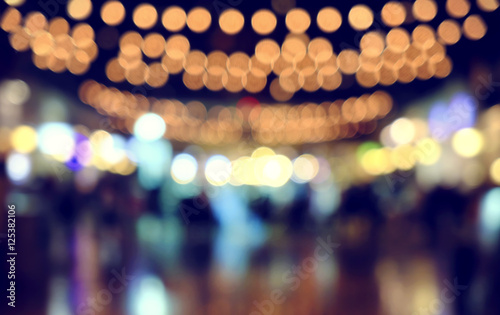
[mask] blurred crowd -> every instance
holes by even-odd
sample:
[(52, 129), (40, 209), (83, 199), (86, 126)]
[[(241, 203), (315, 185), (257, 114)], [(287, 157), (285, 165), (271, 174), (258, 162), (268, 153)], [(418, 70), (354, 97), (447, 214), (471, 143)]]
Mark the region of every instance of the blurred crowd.
[[(72, 185), (64, 185), (54, 179), (39, 179), (28, 188), (7, 188), (6, 175), (1, 174), (2, 199), (18, 205), (18, 266), (19, 270), (18, 291), (19, 314), (144, 314), (146, 306), (149, 314), (478, 314), (499, 314), (500, 304), (496, 292), (500, 282), (500, 257), (499, 234), (483, 236), (481, 222), (485, 208), (499, 205), (487, 205), (489, 199), (498, 200), (498, 189), (481, 188), (465, 194), (456, 189), (436, 188), (429, 192), (422, 191), (410, 180), (391, 194), (380, 189), (385, 183), (350, 188), (342, 194), (338, 210), (319, 220), (311, 214), (308, 186), (304, 184), (292, 203), (278, 208), (265, 197), (256, 197), (243, 210), (242, 203), (225, 197), (237, 195), (223, 187), (210, 197), (205, 193), (181, 201), (165, 212), (161, 190), (144, 192), (132, 176), (105, 175), (94, 190), (86, 194), (77, 192)], [(115, 292), (108, 292), (119, 280), (123, 287)]]

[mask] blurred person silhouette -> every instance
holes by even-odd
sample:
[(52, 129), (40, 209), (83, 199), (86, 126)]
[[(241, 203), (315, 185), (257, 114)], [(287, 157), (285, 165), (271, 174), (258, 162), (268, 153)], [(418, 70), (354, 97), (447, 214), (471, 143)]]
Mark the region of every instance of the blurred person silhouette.
[[(470, 288), (478, 269), (479, 263), (479, 253), (474, 232), (474, 208), (471, 203), (472, 195), (467, 196), (453, 189), (438, 188), (429, 193), (423, 204), (422, 211), (422, 219), (428, 233), (428, 245), (432, 252), (440, 272), (445, 279), (464, 287)], [(472, 290), (465, 289), (458, 293), (453, 302), (454, 312), (459, 315), (472, 314), (472, 310), (469, 310), (471, 301)]]
[(341, 246), (336, 250), (339, 267), (339, 275), (334, 295), (332, 312), (328, 314), (370, 315), (380, 314), (379, 288), (375, 276), (375, 267), (379, 253), (379, 237), (384, 220), (378, 205), (378, 199), (369, 185), (361, 187), (354, 187), (346, 191), (343, 196), (343, 200), (339, 209), (335, 216), (334, 232), (338, 237), (338, 242)]

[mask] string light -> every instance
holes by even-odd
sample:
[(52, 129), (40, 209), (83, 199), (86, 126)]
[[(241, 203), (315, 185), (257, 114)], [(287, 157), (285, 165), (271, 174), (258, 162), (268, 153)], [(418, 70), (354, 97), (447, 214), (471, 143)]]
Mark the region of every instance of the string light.
[[(307, 11), (297, 8), (287, 11), (285, 23), (290, 32), (281, 45), (270, 39), (265, 39), (256, 44), (254, 56), (238, 51), (228, 56), (220, 52), (214, 53), (191, 50), (189, 40), (181, 34), (174, 34), (167, 38), (158, 33), (147, 33), (144, 38), (138, 33), (129, 31), (120, 38), (118, 54), (107, 62), (105, 69), (107, 77), (113, 82), (128, 82), (134, 85), (148, 84), (152, 87), (161, 87), (167, 83), (171, 75), (182, 74), (182, 80), (189, 89), (198, 90), (205, 87), (213, 91), (227, 90), (236, 93), (244, 89), (251, 93), (258, 93), (268, 87), (271, 94), (277, 101), (283, 102), (289, 100), (300, 89), (311, 92), (321, 88), (328, 91), (336, 90), (343, 81), (343, 75), (353, 75), (360, 86), (369, 88), (378, 85), (390, 85), (397, 81), (407, 83), (417, 79), (426, 80), (432, 77), (441, 78), (448, 76), (453, 68), (444, 46), (458, 42), (463, 31), (465, 37), (475, 40), (482, 38), (488, 29), (480, 15), (470, 15), (463, 23), (463, 29), (453, 20), (443, 21), (436, 31), (429, 25), (417, 25), (410, 34), (402, 28), (396, 28), (407, 19), (407, 8), (395, 1), (384, 4), (381, 14), (384, 23), (392, 28), (385, 39), (378, 31), (367, 32), (361, 39), (359, 52), (355, 49), (346, 49), (334, 52), (330, 40), (321, 37), (310, 39), (305, 33), (311, 25), (311, 17)], [(32, 12), (23, 19), (16, 9), (8, 8), (2, 16), (1, 28), (10, 33), (9, 40), (14, 49), (20, 51), (32, 50), (32, 60), (37, 67), (58, 72), (67, 70), (76, 75), (85, 73), (99, 54), (99, 48), (95, 42), (95, 30), (86, 23), (77, 24), (71, 30), (65, 18), (56, 17), (48, 22), (40, 12)], [(194, 8), (187, 14), (181, 7), (168, 7), (163, 13), (161, 22), (168, 31), (177, 32), (188, 26), (191, 31), (198, 33), (206, 32), (211, 24), (212, 17), (209, 11), (201, 7)], [(159, 17), (155, 7), (149, 4), (139, 4), (133, 12), (132, 18), (136, 26), (146, 30), (154, 27)], [(320, 10), (316, 18), (317, 25), (323, 32), (334, 32), (342, 25), (342, 17), (336, 8), (327, 7)], [(230, 9), (223, 12), (219, 18), (219, 25), (222, 31), (231, 35), (239, 33), (244, 26), (244, 17), (237, 9)], [(369, 7), (357, 4), (349, 11), (349, 24), (356, 30), (367, 30), (373, 23), (373, 13)], [(276, 18), (270, 10), (260, 10), (253, 15), (251, 24), (256, 33), (263, 35), (272, 33), (276, 27)], [(101, 8), (101, 17), (107, 25), (119, 25), (125, 17), (125, 9), (119, 1), (108, 1)], [(419, 20), (425, 22), (435, 19), (436, 9), (434, 0), (418, 0), (413, 4), (412, 13)], [(68, 3), (68, 15), (74, 19), (80, 20), (92, 12), (92, 4), (88, 1), (73, 0)], [(470, 8), (462, 0), (447, 1), (447, 10), (456, 16), (466, 16)], [(268, 131), (255, 131), (256, 138), (262, 141), (280, 142), (282, 135), (269, 135)], [(498, 7), (495, 1), (477, 1), (481, 9), (489, 10)], [(272, 72), (279, 77), (268, 83), (268, 75)], [(242, 131), (236, 127), (235, 136)], [(75, 13), (77, 7), (83, 10)]]
[(308, 29), (311, 23), (310, 15), (306, 10), (299, 8), (295, 8), (287, 12), (286, 19), (286, 25), (290, 32), (298, 34), (303, 33)]
[(141, 29), (150, 29), (156, 24), (158, 17), (157, 11), (156, 11), (155, 7), (150, 4), (140, 4), (134, 9), (132, 18), (136, 26)]
[(101, 9), (101, 18), (107, 25), (114, 26), (121, 24), (125, 18), (126, 13), (125, 9), (122, 3), (118, 1), (109, 1), (104, 3)]
[(181, 8), (177, 6), (173, 6), (166, 8), (162, 15), (162, 23), (165, 28), (166, 29), (171, 32), (177, 32), (181, 30), (185, 27), (186, 23), (186, 15), (185, 11)]
[(262, 9), (254, 13), (252, 17), (251, 23), (253, 28), (255, 32), (261, 35), (267, 35), (273, 32), (276, 27), (277, 23), (276, 17), (272, 11), (264, 9)]
[(190, 29), (196, 33), (201, 33), (206, 31), (210, 26), (212, 18), (208, 10), (201, 7), (197, 7), (190, 10), (187, 16), (187, 24)]
[(366, 30), (372, 25), (374, 17), (372, 10), (368, 6), (364, 5), (355, 5), (350, 11), (348, 17), (349, 22), (352, 28), (356, 30)]
[(463, 26), (463, 31), (465, 36), (469, 39), (474, 40), (478, 40), (482, 38), (486, 34), (487, 28), (487, 27), (483, 19), (478, 15), (471, 15), (464, 21)]
[(381, 16), (382, 20), (387, 26), (394, 27), (400, 26), (405, 21), (406, 17), (406, 10), (404, 5), (400, 2), (392, 1), (388, 1), (384, 6), (381, 12)]
[(92, 2), (89, 0), (70, 0), (67, 5), (67, 12), (69, 16), (75, 20), (83, 20), (89, 17), (92, 12)]
[(225, 33), (230, 35), (234, 35), (241, 31), (244, 25), (244, 16), (238, 10), (234, 9), (227, 9), (220, 15), (219, 19), (219, 23), (221, 30)]
[(317, 19), (317, 23), (319, 28), (324, 32), (330, 33), (334, 32), (338, 30), (342, 24), (342, 17), (340, 13), (336, 8), (331, 7), (327, 7), (322, 9), (318, 12)]
[[(428, 25), (419, 25), (412, 31), (411, 42), (403, 29), (391, 29), (387, 36), (387, 48), (379, 32), (367, 32), (360, 42), (360, 53), (350, 50), (338, 52), (341, 58), (330, 50), (331, 44), (328, 40), (319, 38), (311, 40), (303, 33), (310, 26), (310, 17), (302, 8), (288, 11), (288, 26), (296, 34), (288, 35), (278, 52), (277, 43), (266, 39), (256, 45), (255, 55), (248, 56), (250, 66), (242, 69), (238, 67), (214, 69), (209, 74), (207, 69), (193, 74), (183, 74), (183, 81), (188, 83), (188, 88), (196, 90), (206, 87), (215, 91), (225, 88), (233, 93), (245, 89), (253, 94), (262, 91), (262, 82), (268, 82), (262, 76), (262, 71), (267, 76), (271, 71), (279, 76), (286, 70), (279, 82), (285, 84), (286, 97), (300, 89), (313, 92), (319, 87), (330, 90), (342, 80), (334, 70), (339, 66), (342, 73), (355, 76), (361, 86), (370, 87), (374, 84), (389, 85), (396, 81), (409, 82), (416, 76), (423, 80), (433, 77), (446, 77), (451, 69), (451, 62), (432, 49), (442, 49), (436, 45), (436, 38), (441, 44), (451, 45), (460, 39), (462, 30), (458, 29), (456, 21), (450, 20), (442, 22), (436, 32)], [(33, 50), (33, 61), (37, 67), (58, 72), (66, 70), (78, 75), (86, 72), (99, 53), (93, 29), (87, 23), (75, 26), (69, 39), (69, 24), (62, 18), (56, 17), (48, 23), (40, 13), (34, 12), (25, 17), (26, 29), (20, 26), (22, 17), (16, 9), (10, 7), (2, 17), (2, 28), (10, 32), (10, 43), (17, 51)], [(149, 80), (152, 86), (161, 87), (168, 79), (167, 75), (174, 75), (184, 71), (190, 47), (189, 42), (183, 35), (173, 35), (168, 39), (157, 33), (146, 34), (144, 40), (138, 33), (126, 32), (120, 41), (120, 52), (116, 57), (123, 69), (116, 69), (116, 62), (108, 62), (106, 73), (112, 82), (122, 82), (124, 76), (130, 84), (142, 84)], [(194, 32), (204, 32), (211, 24), (211, 15), (206, 9), (199, 7), (192, 9), (187, 16), (183, 9), (173, 6), (164, 11), (162, 21), (170, 31), (179, 31), (187, 23)], [(138, 27), (147, 29), (153, 26), (157, 19), (156, 9), (149, 4), (139, 4), (131, 16)], [(350, 23), (356, 30), (369, 27), (373, 14), (367, 6), (357, 5), (349, 11)], [(396, 2), (388, 2), (382, 10), (382, 20), (389, 25), (398, 25), (405, 19), (406, 9)], [(336, 9), (328, 7), (320, 10), (316, 19), (319, 27), (326, 32), (331, 32), (341, 25), (341, 17), (336, 18)], [(484, 21), (476, 14), (464, 20), (463, 31), (466, 37), (476, 40), (484, 36), (486, 29)], [(223, 13), (219, 21), (229, 34), (238, 33), (245, 20), (239, 11), (232, 9)], [(119, 1), (108, 1), (101, 8), (101, 17), (111, 25), (119, 22), (126, 15)], [(260, 10), (251, 17), (255, 28), (259, 23), (263, 25), (262, 34), (271, 32), (275, 27), (272, 11)], [(150, 75), (149, 70), (153, 63), (144, 65), (140, 51), (148, 58), (161, 58), (162, 71), (156, 71), (157, 75)], [(418, 0), (413, 7), (415, 15), (421, 15), (426, 21), (427, 2), (434, 4), (433, 0)], [(448, 7), (461, 6), (461, 1), (449, 1)], [(234, 29), (224, 25), (237, 20), (239, 25)], [(264, 26), (263, 17), (270, 17), (269, 25)], [(272, 94), (280, 98), (277, 88), (273, 88)], [(411, 59), (407, 65), (401, 58)], [(326, 77), (335, 77), (334, 81), (325, 80)], [(71, 5), (85, 5), (78, 1)], [(226, 14), (231, 22), (224, 22)], [(78, 52), (73, 52), (72, 41)]]
[[(79, 94), (82, 102), (91, 105), (98, 111), (117, 118), (124, 123), (122, 129), (126, 132), (132, 132), (132, 127), (135, 121), (151, 106), (153, 112), (164, 119), (168, 128), (165, 137), (179, 141), (206, 144), (234, 143), (240, 140), (244, 132), (250, 132), (256, 141), (269, 144), (278, 143), (291, 143), (320, 142), (353, 136), (357, 133), (343, 135), (338, 132), (351, 124), (368, 123), (386, 116), (392, 106), (392, 98), (384, 92), (376, 92), (370, 95), (364, 95), (358, 98), (351, 98), (347, 102), (356, 104), (354, 110), (357, 116), (345, 116), (343, 120), (338, 120), (338, 116), (344, 102), (326, 102), (318, 105), (310, 103), (296, 107), (283, 104), (278, 104), (265, 107), (265, 111), (260, 107), (253, 108), (247, 116), (238, 108), (214, 107), (208, 112), (201, 103), (194, 105), (185, 105), (176, 100), (159, 100), (151, 105), (145, 97), (107, 88), (93, 81), (86, 81), (80, 88)], [(183, 131), (194, 124), (199, 127), (191, 131), (189, 137), (185, 138)], [(182, 113), (195, 113), (201, 111), (209, 116), (193, 114), (186, 116)], [(296, 112), (304, 118), (293, 118), (292, 112)], [(312, 133), (299, 133), (304, 129), (312, 129)], [(282, 121), (281, 125), (272, 122), (277, 120)]]

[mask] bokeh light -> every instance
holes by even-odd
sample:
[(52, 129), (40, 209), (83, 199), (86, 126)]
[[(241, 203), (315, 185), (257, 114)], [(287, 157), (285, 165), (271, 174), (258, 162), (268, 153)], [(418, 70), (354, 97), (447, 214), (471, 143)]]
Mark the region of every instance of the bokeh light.
[(500, 185), (500, 158), (496, 158), (498, 159), (494, 160), (490, 167), (490, 177), (493, 183), (497, 184), (495, 185)]
[(6, 161), (6, 170), (8, 178), (15, 184), (23, 184), (27, 182), (30, 176), (32, 168), (32, 164), (31, 160), (29, 156), (21, 153), (15, 153), (15, 152), (8, 155)]
[(41, 152), (48, 155), (61, 162), (66, 162), (73, 154), (75, 145), (74, 136), (74, 132), (71, 127), (71, 126), (65, 123), (55, 122), (41, 124), (38, 130), (38, 146)]
[(201, 33), (206, 31), (210, 27), (212, 19), (210, 12), (206, 9), (201, 7), (197, 7), (190, 10), (187, 16), (187, 25), (193, 32), (197, 33)]
[[(413, 14), (414, 17), (418, 20), (424, 22), (428, 22), (432, 20), (436, 16), (438, 8), (436, 2), (433, 0), (418, 0), (414, 2), (412, 10)], [(447, 3), (451, 2), (448, 0)]]
[(69, 16), (75, 20), (83, 20), (89, 17), (92, 12), (92, 2), (89, 0), (70, 0), (67, 5), (67, 12)]
[(120, 1), (109, 1), (104, 3), (101, 9), (101, 17), (104, 22), (108, 25), (113, 26), (121, 24), (125, 18), (126, 13), (125, 8)]
[(348, 18), (349, 23), (353, 29), (358, 30), (365, 30), (369, 28), (373, 23), (374, 16), (372, 10), (368, 6), (359, 4), (352, 7), (349, 13)]
[(496, 10), (500, 6), (500, 2), (497, 0), (477, 0), (477, 6), (482, 10), (486, 12), (492, 12)]
[(446, 10), (449, 15), (454, 18), (461, 18), (467, 15), (469, 12), (471, 5), (469, 0), (447, 0), (446, 3)]
[(400, 144), (406, 144), (410, 143), (414, 139), (416, 132), (415, 127), (412, 122), (412, 121), (406, 118), (399, 118), (391, 124), (390, 133), (392, 138), (395, 143)]
[(317, 24), (320, 29), (324, 32), (330, 33), (334, 32), (338, 30), (342, 24), (342, 17), (340, 13), (336, 8), (330, 7), (326, 7), (321, 9), (318, 13), (317, 18)]
[(143, 115), (138, 119), (134, 125), (134, 135), (139, 139), (143, 141), (154, 141), (160, 139), (165, 134), (166, 130), (166, 126), (165, 121), (161, 117), (156, 114), (152, 113), (148, 113)]
[(310, 181), (315, 178), (319, 171), (319, 164), (317, 159), (313, 155), (309, 154), (305, 154), (300, 156), (293, 160), (293, 173), (292, 180), (298, 183), (305, 183)]
[(30, 153), (37, 148), (37, 135), (35, 129), (29, 126), (22, 125), (17, 127), (12, 131), (11, 136), (11, 144), (14, 149), (18, 152), (23, 153)]
[(303, 33), (308, 29), (311, 23), (310, 15), (306, 10), (299, 8), (295, 8), (287, 12), (286, 19), (286, 25), (290, 32), (298, 34)]
[(272, 11), (264, 9), (261, 9), (254, 13), (252, 17), (251, 23), (253, 28), (255, 32), (261, 35), (267, 35), (273, 32), (276, 27), (277, 23), (276, 17)]
[(485, 36), (485, 35), (487, 31), (487, 26), (481, 16), (477, 15), (472, 15), (468, 17), (467, 18), (463, 24), (463, 28), (464, 36), (471, 40), (478, 40)]
[(30, 88), (24, 81), (20, 80), (4, 80), (0, 86), (0, 98), (6, 101), (11, 104), (16, 105), (21, 105), (25, 103), (29, 98), (31, 94)]
[(404, 5), (400, 2), (392, 1), (388, 1), (384, 6), (381, 12), (381, 17), (383, 22), (388, 26), (392, 27), (396, 27), (400, 25), (405, 21), (406, 17), (406, 9)]
[(460, 130), (456, 132), (452, 139), (452, 145), (455, 152), (461, 156), (468, 158), (476, 156), (480, 153), (484, 146), (484, 138), (482, 134), (478, 130), (471, 128), (466, 128)]
[(242, 13), (235, 9), (227, 9), (220, 15), (219, 19), (219, 23), (220, 27), (224, 33), (231, 35), (236, 34), (240, 32), (244, 25), (244, 17)]
[(158, 19), (158, 14), (154, 6), (150, 4), (144, 4), (144, 3), (139, 5), (134, 9), (132, 18), (136, 26), (141, 29), (149, 29), (153, 27), (156, 23)]
[(186, 15), (185, 11), (181, 8), (177, 6), (171, 6), (166, 9), (163, 13), (162, 18), (162, 23), (165, 28), (166, 29), (171, 32), (177, 32), (181, 30), (185, 27), (186, 23)]
[(215, 186), (220, 186), (224, 185), (229, 182), (231, 176), (232, 166), (230, 160), (224, 156), (220, 155), (216, 155), (209, 158), (206, 163), (205, 170), (205, 177), (209, 183)]
[(198, 168), (198, 164), (195, 158), (189, 154), (183, 153), (174, 157), (171, 168), (171, 175), (175, 182), (182, 184), (187, 184), (194, 180), (197, 173)]

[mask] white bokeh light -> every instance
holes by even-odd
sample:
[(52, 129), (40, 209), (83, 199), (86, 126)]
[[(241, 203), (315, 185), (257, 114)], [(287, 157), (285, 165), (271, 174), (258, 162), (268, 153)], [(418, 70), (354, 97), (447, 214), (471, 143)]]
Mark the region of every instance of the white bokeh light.
[(146, 141), (154, 141), (160, 139), (165, 134), (166, 130), (166, 125), (164, 120), (159, 115), (152, 113), (148, 113), (143, 115), (135, 122), (134, 129), (134, 134), (139, 140)]

